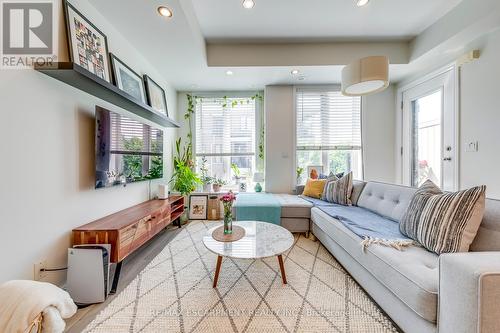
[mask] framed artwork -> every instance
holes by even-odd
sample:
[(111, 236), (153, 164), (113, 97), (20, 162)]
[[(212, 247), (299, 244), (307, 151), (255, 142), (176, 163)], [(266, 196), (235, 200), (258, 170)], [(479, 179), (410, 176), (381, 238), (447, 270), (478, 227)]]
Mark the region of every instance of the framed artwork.
[(66, 0), (65, 3), (65, 15), (68, 38), (70, 60), (75, 63), (104, 80), (111, 83), (110, 68), (110, 61), (108, 55), (107, 37), (72, 5)]
[(209, 217), (207, 217), (208, 195), (190, 195), (189, 202), (189, 219), (192, 220), (205, 220)]
[(110, 54), (112, 72), (115, 85), (121, 90), (127, 93), (131, 96), (145, 104), (147, 103), (145, 90), (144, 83), (141, 76), (134, 71), (122, 61), (117, 57), (113, 54)]
[(159, 112), (168, 116), (168, 111), (166, 99), (166, 95), (164, 89), (154, 81), (148, 76), (144, 74), (144, 80), (148, 102), (148, 103), (154, 110)]
[(319, 165), (320, 166), (308, 166), (307, 169), (307, 176), (308, 178), (317, 179), (319, 178), (319, 175), (323, 173), (323, 166)]

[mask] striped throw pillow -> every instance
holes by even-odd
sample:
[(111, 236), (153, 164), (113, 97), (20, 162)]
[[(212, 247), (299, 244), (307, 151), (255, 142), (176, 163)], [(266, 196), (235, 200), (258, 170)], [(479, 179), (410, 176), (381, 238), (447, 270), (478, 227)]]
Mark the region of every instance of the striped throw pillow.
[(325, 187), (323, 200), (334, 203), (342, 205), (348, 206), (352, 205), (351, 199), (352, 187), (352, 171), (336, 181), (331, 181), (327, 183)]
[(443, 193), (432, 181), (427, 180), (417, 191), (411, 201), (409, 207), (400, 224), (400, 231), (405, 235), (419, 242), (427, 249), (438, 254), (456, 252), (467, 252), (476, 235), (484, 213), (486, 186), (480, 186), (453, 193)]
[(326, 177), (326, 181), (325, 186), (323, 192), (321, 196), (321, 200), (325, 200), (326, 202), (327, 188), (327, 187), (329, 183), (337, 181), (338, 179), (332, 172), (327, 179)]

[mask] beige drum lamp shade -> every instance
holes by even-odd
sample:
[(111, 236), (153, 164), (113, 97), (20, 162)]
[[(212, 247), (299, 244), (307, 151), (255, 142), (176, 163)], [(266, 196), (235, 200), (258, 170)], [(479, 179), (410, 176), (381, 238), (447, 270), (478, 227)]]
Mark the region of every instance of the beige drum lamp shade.
[(389, 84), (389, 59), (384, 56), (370, 56), (356, 61), (344, 67), (342, 71), (342, 93), (347, 96), (361, 96), (379, 92), (387, 88)]

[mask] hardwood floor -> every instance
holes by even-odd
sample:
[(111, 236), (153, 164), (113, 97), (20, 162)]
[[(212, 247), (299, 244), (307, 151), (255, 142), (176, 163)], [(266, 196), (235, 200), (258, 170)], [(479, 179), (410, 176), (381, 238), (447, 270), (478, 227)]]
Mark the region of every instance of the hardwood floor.
[[(118, 287), (115, 295), (110, 295), (106, 301), (102, 303), (89, 306), (85, 308), (79, 309), (77, 313), (66, 321), (67, 326), (65, 332), (72, 333), (77, 333), (82, 332), (87, 325), (94, 319), (96, 315), (110, 303), (154, 258), (177, 234), (181, 230), (177, 226), (169, 225), (154, 238), (137, 250), (124, 260)], [(111, 270), (114, 270), (114, 264)], [(111, 276), (113, 276), (114, 271)]]

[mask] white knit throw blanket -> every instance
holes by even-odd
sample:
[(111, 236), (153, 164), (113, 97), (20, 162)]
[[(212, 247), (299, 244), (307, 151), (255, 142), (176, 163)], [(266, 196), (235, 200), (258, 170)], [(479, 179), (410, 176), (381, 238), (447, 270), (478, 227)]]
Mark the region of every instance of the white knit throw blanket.
[(41, 317), (43, 321), (42, 325), (43, 329), (42, 332), (58, 333), (64, 331), (65, 327), (65, 322), (62, 318), (68, 318), (75, 314), (77, 310), (76, 306), (68, 293), (54, 285), (49, 283), (26, 280), (13, 280), (0, 285), (0, 332), (19, 333), (29, 332), (33, 327), (32, 323)]
[(368, 246), (375, 244), (393, 248), (397, 250), (401, 251), (405, 248), (407, 248), (413, 246), (419, 246), (421, 245), (417, 242), (413, 240), (395, 239), (389, 239), (377, 238), (365, 236), (361, 244), (364, 252)]

